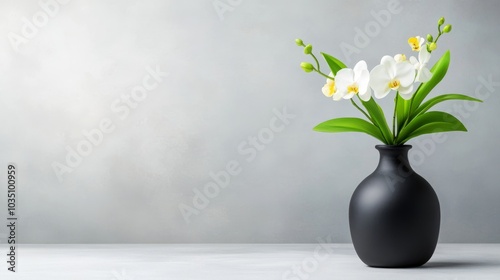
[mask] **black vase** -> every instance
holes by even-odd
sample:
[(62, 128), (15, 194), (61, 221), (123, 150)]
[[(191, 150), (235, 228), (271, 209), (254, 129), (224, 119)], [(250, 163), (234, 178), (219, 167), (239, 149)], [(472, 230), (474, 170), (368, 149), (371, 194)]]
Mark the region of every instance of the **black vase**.
[(394, 268), (421, 266), (427, 262), (433, 254), (437, 243), (440, 225), (440, 210), (439, 201), (435, 192), (429, 183), (412, 169), (408, 160), (408, 152), (412, 146), (408, 145), (395, 146), (383, 145), (377, 145), (376, 149), (380, 151), (380, 158), (378, 166), (375, 171), (361, 182), (352, 195), (349, 208), (349, 220), (351, 236), (355, 250), (361, 260), (368, 266)]

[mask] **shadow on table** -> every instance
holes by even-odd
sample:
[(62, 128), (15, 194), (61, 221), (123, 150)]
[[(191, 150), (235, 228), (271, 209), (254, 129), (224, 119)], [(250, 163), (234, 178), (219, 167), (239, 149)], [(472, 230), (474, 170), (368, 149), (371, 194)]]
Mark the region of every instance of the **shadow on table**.
[(419, 268), (477, 268), (494, 267), (498, 267), (500, 266), (500, 262), (492, 262), (470, 261), (440, 261), (432, 262), (432, 261)]

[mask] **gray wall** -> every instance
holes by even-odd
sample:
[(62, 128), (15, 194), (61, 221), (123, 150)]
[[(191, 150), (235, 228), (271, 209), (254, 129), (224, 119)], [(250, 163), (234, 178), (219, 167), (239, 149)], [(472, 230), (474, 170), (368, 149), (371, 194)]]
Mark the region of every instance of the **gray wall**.
[[(320, 93), (325, 80), (317, 75), (303, 73), (298, 64), (307, 59), (293, 42), (297, 36), (352, 65), (364, 58), (372, 69), (384, 54), (410, 53), (406, 40), (411, 36), (435, 33), (437, 19), (443, 15), (453, 26), (452, 33), (442, 38), (432, 61), (449, 48), (452, 54), (451, 69), (434, 93), (464, 93), (485, 98), (482, 104), (451, 102), (439, 106), (458, 115), (468, 128), (469, 133), (450, 133), (436, 140), (429, 136), (413, 140), (412, 162), (415, 169), (435, 187), (442, 205), (441, 242), (500, 242), (500, 188), (498, 184), (500, 83), (498, 30), (500, 5), (499, 1), (400, 1), (387, 22), (375, 23), (374, 13), (387, 9), (387, 1), (266, 1), (262, 0), (132, 1), (76, 1), (49, 6), (50, 17), (36, 1), (0, 1), (0, 72), (1, 166), (14, 161), (19, 168), (19, 241), (27, 243), (63, 243), (260, 242), (264, 243), (311, 242), (330, 233), (333, 242), (350, 242), (347, 215), (349, 199), (356, 185), (375, 168), (378, 158), (374, 139), (362, 134), (320, 134), (310, 130), (317, 123), (334, 117), (359, 115), (348, 102), (332, 102)], [(224, 188), (215, 188), (210, 173), (225, 173), (230, 181)], [(365, 45), (355, 44), (356, 28), (363, 30), (368, 26), (372, 33)], [(4, 216), (6, 207), (6, 183), (1, 183), (0, 207)], [(356, 47), (358, 52), (346, 56), (341, 44)], [(211, 197), (204, 199), (194, 195), (206, 187)], [(285, 123), (277, 117), (283, 110), (292, 115)], [(380, 102), (390, 115), (391, 97)], [(179, 209), (191, 209), (188, 224)], [(94, 144), (87, 142), (84, 131), (92, 131)], [(193, 197), (198, 198), (200, 210), (193, 208)], [(253, 147), (252, 136), (264, 138)], [(157, 68), (161, 73), (151, 79), (150, 72)], [(29, 25), (23, 18), (32, 23), (35, 15), (38, 27)], [(80, 149), (80, 159), (70, 152)]]

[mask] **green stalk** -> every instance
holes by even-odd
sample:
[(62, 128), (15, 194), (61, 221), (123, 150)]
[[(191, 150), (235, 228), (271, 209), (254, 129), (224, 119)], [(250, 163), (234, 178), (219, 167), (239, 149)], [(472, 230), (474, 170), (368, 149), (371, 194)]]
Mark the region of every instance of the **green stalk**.
[(353, 105), (362, 113), (367, 117), (367, 119), (371, 121), (374, 125), (378, 127), (373, 121), (369, 115), (361, 108), (357, 105), (353, 99), (352, 98), (350, 99)]
[(318, 72), (320, 71), (320, 65), (318, 60), (314, 54), (313, 53), (309, 54), (312, 56), (316, 63)]
[(398, 93), (399, 95), (398, 91), (396, 94), (394, 103), (395, 103), (394, 107), (393, 118), (393, 138), (395, 141), (396, 137), (396, 117), (397, 111), (398, 97)]
[(331, 79), (334, 80), (334, 77), (329, 76), (320, 71), (319, 70), (319, 69), (314, 68), (313, 70), (317, 72), (319, 74), (327, 78), (327, 79)]
[[(352, 98), (351, 99), (352, 104), (368, 118), (374, 126), (378, 128), (381, 133), (381, 134), (385, 141), (385, 144), (390, 145), (391, 143), (385, 136), (382, 130), (378, 124), (363, 110), (356, 104)], [(356, 95), (361, 102), (362, 102), (361, 97), (360, 99), (359, 95)]]
[[(408, 112), (408, 116), (407, 114), (405, 121), (403, 125), (400, 130), (399, 128), (398, 127), (398, 131), (401, 131), (402, 127), (403, 128), (407, 125), (410, 118), (412, 114), (412, 110), (411, 110), (413, 102), (416, 92), (415, 93), (412, 97), (410, 101), (410, 105), (409, 105), (410, 107), (408, 108), (410, 108)], [(418, 92), (418, 89), (417, 90)]]
[[(398, 127), (398, 134), (397, 136), (399, 136), (399, 132), (401, 132), (401, 131), (408, 123), (412, 114), (411, 110), (415, 94), (414, 94), (410, 100), (410, 102), (408, 114), (405, 119), (405, 121), (401, 127)], [(396, 141), (398, 145), (400, 144), (396, 136), (395, 140), (395, 143)], [(418, 89), (417, 90), (418, 92)]]

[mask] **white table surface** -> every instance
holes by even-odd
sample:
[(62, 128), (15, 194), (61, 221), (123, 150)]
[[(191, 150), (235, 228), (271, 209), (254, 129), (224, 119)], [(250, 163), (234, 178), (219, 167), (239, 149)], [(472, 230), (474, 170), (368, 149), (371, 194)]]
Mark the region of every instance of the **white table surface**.
[[(18, 254), (18, 273), (7, 272), (7, 262), (1, 262), (0, 279), (67, 280), (92, 279), (121, 280), (169, 279), (237, 280), (254, 279), (287, 279), (291, 280), (316, 279), (361, 279), (365, 280), (388, 279), (449, 279), (453, 280), (464, 279), (500, 279), (500, 244), (439, 244), (433, 258), (425, 265), (419, 268), (403, 269), (384, 269), (367, 267), (357, 257), (351, 244), (329, 244), (322, 247), (317, 244), (193, 244), (149, 245), (19, 245)], [(6, 247), (2, 246), (1, 254), (6, 257)]]

